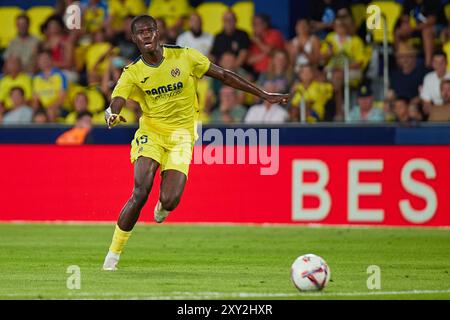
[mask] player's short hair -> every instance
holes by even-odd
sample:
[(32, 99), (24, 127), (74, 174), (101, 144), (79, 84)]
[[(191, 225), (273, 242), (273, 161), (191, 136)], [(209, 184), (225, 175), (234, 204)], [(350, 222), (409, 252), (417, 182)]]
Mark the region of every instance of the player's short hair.
[(134, 34), (136, 30), (136, 26), (138, 22), (141, 22), (148, 21), (156, 25), (157, 25), (155, 18), (151, 17), (153, 16), (145, 15), (140, 15), (135, 17), (134, 17), (131, 23), (131, 30), (133, 34)]

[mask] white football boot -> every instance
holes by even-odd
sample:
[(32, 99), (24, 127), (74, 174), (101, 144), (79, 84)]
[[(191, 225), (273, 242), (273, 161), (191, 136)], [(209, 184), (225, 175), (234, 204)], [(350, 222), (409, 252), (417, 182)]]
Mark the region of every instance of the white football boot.
[(158, 201), (154, 210), (154, 218), (155, 222), (160, 223), (162, 223), (166, 218), (169, 215), (170, 211), (168, 211), (162, 208), (162, 206), (159, 200)]
[(110, 250), (105, 258), (105, 260), (103, 266), (103, 270), (108, 271), (116, 271), (118, 262), (119, 262), (120, 254), (115, 253), (111, 251)]

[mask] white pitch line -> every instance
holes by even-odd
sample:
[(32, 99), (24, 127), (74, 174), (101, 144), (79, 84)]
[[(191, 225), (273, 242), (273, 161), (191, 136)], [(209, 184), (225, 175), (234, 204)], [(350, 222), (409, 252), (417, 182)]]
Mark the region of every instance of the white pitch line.
[[(71, 292), (65, 295), (60, 294), (56, 295), (48, 294), (48, 296), (66, 298), (90, 298), (101, 297), (105, 298), (110, 297), (121, 297), (126, 296), (130, 299), (156, 299), (160, 300), (173, 299), (177, 300), (188, 299), (207, 299), (230, 298), (277, 298), (300, 297), (341, 297), (364, 296), (389, 295), (406, 295), (427, 294), (450, 293), (450, 289), (444, 290), (416, 290), (394, 291), (378, 291), (356, 292), (336, 292), (284, 293), (268, 293), (222, 292), (180, 292), (158, 293), (105, 293)], [(43, 296), (44, 299), (46, 294), (20, 293), (12, 293), (8, 294), (0, 294), (0, 297), (36, 297)]]

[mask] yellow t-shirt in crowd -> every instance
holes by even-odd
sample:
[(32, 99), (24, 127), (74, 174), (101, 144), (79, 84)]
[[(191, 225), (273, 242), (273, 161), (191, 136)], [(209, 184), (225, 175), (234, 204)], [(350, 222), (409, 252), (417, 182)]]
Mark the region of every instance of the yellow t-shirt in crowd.
[(89, 7), (84, 11), (83, 20), (84, 25), (88, 33), (92, 33), (97, 31), (101, 29), (105, 20), (107, 19), (108, 15), (108, 8), (100, 3), (95, 7)]
[(32, 99), (31, 77), (25, 73), (21, 73), (15, 78), (9, 75), (5, 75), (0, 81), (0, 101), (5, 105), (6, 109), (10, 109), (12, 105), (12, 102), (10, 97), (10, 93), (11, 89), (15, 87), (19, 87), (23, 89), (26, 101)]
[(203, 76), (208, 70), (210, 65), (209, 59), (195, 49), (176, 46), (163, 45), (163, 58), (157, 66), (146, 63), (141, 56), (125, 68), (112, 94), (112, 98), (120, 97), (138, 102), (143, 112), (139, 122), (141, 128), (157, 132), (164, 135), (170, 135), (176, 130), (181, 134), (185, 133), (195, 137), (195, 122), (198, 116), (197, 85), (197, 80)]
[[(321, 51), (326, 50), (326, 43), (331, 45), (334, 57), (338, 57), (340, 53), (343, 54), (350, 59), (350, 62), (357, 62), (362, 64), (362, 68), (366, 67), (370, 59), (371, 55), (367, 51), (363, 42), (360, 37), (356, 36), (348, 36), (344, 42), (340, 42), (336, 33), (331, 31), (326, 37), (321, 49)], [(336, 63), (341, 64), (341, 61), (337, 62), (332, 58), (329, 63)]]
[(323, 119), (325, 112), (325, 106), (328, 101), (332, 98), (333, 94), (333, 89), (332, 84), (324, 82), (313, 81), (307, 88), (301, 83), (296, 86), (294, 95), (291, 102), (293, 106), (300, 104), (303, 95), (305, 102), (312, 102), (311, 109), (317, 114), (320, 119)]
[(48, 107), (58, 99), (61, 92), (66, 91), (68, 86), (66, 77), (61, 70), (57, 68), (53, 68), (47, 79), (42, 71), (33, 77), (32, 84), (33, 93), (37, 95), (41, 104), (45, 107)]

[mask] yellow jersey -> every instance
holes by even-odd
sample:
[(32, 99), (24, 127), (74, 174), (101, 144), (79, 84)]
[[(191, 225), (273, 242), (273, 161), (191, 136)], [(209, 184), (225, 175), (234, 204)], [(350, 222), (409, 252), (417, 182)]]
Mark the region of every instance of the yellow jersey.
[(45, 109), (53, 103), (59, 98), (60, 93), (66, 91), (68, 87), (68, 82), (66, 77), (62, 71), (57, 68), (53, 68), (50, 73), (48, 77), (42, 72), (39, 73), (33, 77), (32, 82), (32, 87), (33, 93), (37, 95), (41, 104)]
[(176, 131), (179, 134), (188, 134), (195, 138), (195, 121), (198, 115), (197, 82), (208, 71), (210, 64), (209, 59), (195, 49), (176, 46), (163, 45), (163, 58), (158, 65), (147, 64), (141, 56), (129, 65), (125, 67), (117, 84), (112, 93), (112, 98), (120, 97), (138, 102), (142, 110), (142, 115), (139, 121), (140, 128), (157, 132), (163, 135), (170, 135)]
[(295, 88), (295, 93), (290, 103), (294, 106), (298, 106), (300, 103), (303, 96), (306, 103), (312, 103), (311, 108), (317, 115), (321, 121), (324, 117), (325, 113), (325, 106), (328, 101), (332, 98), (333, 94), (333, 87), (330, 83), (320, 82), (313, 80), (307, 89), (301, 82)]

